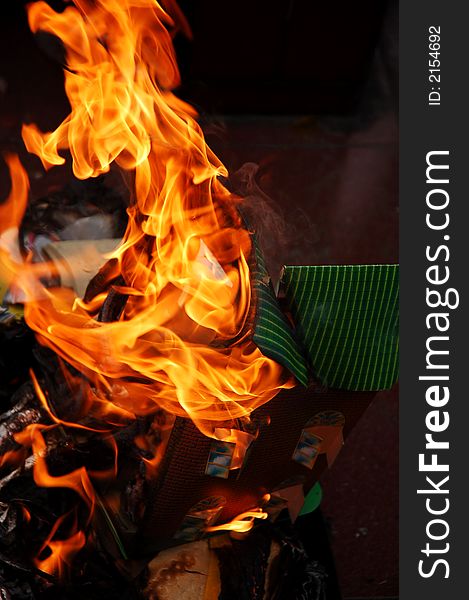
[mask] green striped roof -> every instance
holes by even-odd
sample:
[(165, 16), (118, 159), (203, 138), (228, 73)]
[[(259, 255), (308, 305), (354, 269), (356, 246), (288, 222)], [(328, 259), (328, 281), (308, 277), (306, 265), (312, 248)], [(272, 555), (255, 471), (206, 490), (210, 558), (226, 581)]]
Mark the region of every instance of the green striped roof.
[(256, 314), (254, 328), (253, 340), (265, 356), (269, 357), (285, 367), (293, 373), (300, 383), (306, 386), (308, 382), (308, 365), (303, 351), (296, 340), (291, 326), (279, 307), (263, 258), (256, 244), (253, 245), (256, 251), (255, 262), (252, 271), (253, 288), (256, 300)]
[(296, 334), (305, 347), (313, 374), (324, 384), (332, 387), (353, 390), (372, 390), (389, 389), (397, 379), (398, 365), (398, 265), (363, 265), (329, 266), (288, 266), (284, 268), (282, 280), (288, 305), (297, 328)]

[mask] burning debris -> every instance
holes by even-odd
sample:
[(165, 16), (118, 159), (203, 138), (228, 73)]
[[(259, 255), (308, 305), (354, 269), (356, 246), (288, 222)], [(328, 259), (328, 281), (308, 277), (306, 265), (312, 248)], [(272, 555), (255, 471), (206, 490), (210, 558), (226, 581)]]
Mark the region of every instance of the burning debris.
[[(83, 301), (65, 286), (57, 287), (56, 268), (52, 262), (35, 262), (22, 254), (17, 236), (27, 206), (28, 178), (16, 155), (7, 157), (12, 179), (11, 195), (1, 207), (2, 279), (20, 293), (27, 325), (36, 333), (35, 368), (30, 370), (30, 379), (13, 396), (2, 423), (2, 495), (9, 503), (4, 512), (9, 534), (14, 530), (11, 514), (15, 496), (31, 499), (65, 489), (75, 493), (60, 494), (54, 523), (22, 505), (24, 526), (43, 530), (42, 540), (29, 556), (39, 570), (60, 577), (100, 526), (93, 525), (101, 511), (111, 533), (110, 549), (128, 558), (113, 520), (129, 518), (129, 536), (144, 512), (143, 494), (150, 478), (158, 470), (175, 416), (192, 418), (200, 430), (217, 440), (219, 425), (247, 416), (292, 380), (277, 363), (263, 356), (248, 336), (251, 295), (248, 261), (251, 251), (251, 239), (236, 208), (238, 201), (217, 179), (227, 171), (206, 145), (192, 109), (171, 93), (179, 80), (169, 29), (184, 24), (175, 4), (167, 8), (180, 19), (178, 24), (153, 0), (78, 2), (57, 14), (44, 1), (28, 5), (30, 29), (58, 36), (66, 54), (65, 84), (72, 111), (55, 132), (43, 134), (32, 124), (23, 126), (23, 138), (29, 151), (38, 155), (46, 169), (65, 162), (59, 151), (69, 150), (77, 179), (95, 178), (109, 171), (112, 162), (132, 175), (127, 227), (119, 247), (90, 285)], [(64, 198), (59, 196), (60, 211), (54, 210), (54, 197), (42, 208), (38, 235), (51, 234), (46, 225), (59, 222), (66, 238), (78, 232), (77, 218), (67, 222)], [(19, 494), (16, 486), (38, 486), (39, 490)], [(118, 480), (125, 477), (127, 483), (120, 497)]]
[[(76, 0), (59, 14), (41, 0), (27, 6), (31, 31), (52, 34), (62, 41), (66, 58), (65, 85), (72, 112), (53, 132), (41, 133), (33, 123), (22, 126), (25, 145), (48, 169), (70, 158), (77, 180), (92, 180), (91, 187), (68, 188), (28, 207), (28, 177), (17, 156), (7, 156), (12, 182), (9, 198), (0, 207), (0, 275), (11, 301), (22, 301), (24, 320), (10, 312), (1, 315), (2, 409), (0, 420), (0, 590), (4, 598), (104, 598), (171, 597), (157, 588), (199, 567), (183, 548), (174, 560), (161, 550), (202, 540), (200, 547), (216, 556), (217, 574), (211, 597), (282, 598), (285, 590), (268, 563), (273, 552), (276, 565), (297, 574), (298, 598), (323, 598), (324, 572), (309, 560), (300, 543), (276, 521), (286, 510), (294, 521), (321, 468), (333, 462), (348, 430), (379, 387), (393, 379), (391, 348), (395, 347), (395, 270), (385, 271), (385, 283), (376, 288), (375, 303), (390, 295), (386, 316), (370, 314), (372, 344), (354, 345), (343, 345), (356, 360), (344, 359), (341, 337), (351, 329), (320, 330), (336, 323), (340, 310), (355, 310), (360, 302), (341, 304), (342, 294), (321, 299), (323, 278), (285, 271), (286, 300), (299, 325), (297, 333), (279, 304), (252, 229), (242, 212), (242, 201), (223, 184), (228, 171), (207, 146), (193, 109), (171, 92), (180, 82), (171, 38), (177, 30), (188, 28), (175, 3), (152, 0)], [(83, 227), (113, 243), (98, 255), (96, 267), (83, 251)], [(128, 185), (128, 202), (104, 186), (102, 178), (111, 168), (123, 171)], [(343, 278), (360, 290), (372, 287), (374, 273), (349, 269), (326, 277)], [(250, 540), (211, 541), (221, 532), (246, 533), (258, 521), (264, 523)], [(304, 301), (316, 298), (308, 323), (294, 310), (298, 292)], [(85, 262), (90, 271), (85, 290), (70, 266), (75, 260)], [(315, 380), (317, 346), (331, 359), (317, 371), (326, 375), (321, 383)], [(380, 369), (370, 358), (370, 347), (382, 360)], [(331, 390), (322, 385), (341, 380), (346, 383)], [(241, 589), (242, 573), (249, 579), (249, 591)], [(12, 363), (8, 356), (10, 349), (23, 357)], [(122, 209), (126, 204), (127, 222), (123, 231)], [(385, 382), (378, 375), (383, 370), (389, 375)], [(52, 245), (74, 241), (70, 247)], [(367, 363), (366, 377), (359, 369)]]

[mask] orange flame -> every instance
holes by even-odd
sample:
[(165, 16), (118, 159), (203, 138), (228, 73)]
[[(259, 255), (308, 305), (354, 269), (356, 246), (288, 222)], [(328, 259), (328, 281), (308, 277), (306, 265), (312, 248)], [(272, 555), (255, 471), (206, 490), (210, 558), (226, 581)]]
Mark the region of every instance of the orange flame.
[(0, 456), (0, 467), (4, 466), (9, 465), (16, 467), (23, 463), (26, 456), (25, 450), (23, 448), (19, 450), (11, 450), (4, 452), (4, 454)]
[(241, 513), (228, 523), (215, 526), (206, 527), (206, 531), (210, 533), (218, 531), (233, 531), (239, 533), (245, 533), (250, 531), (254, 524), (255, 519), (266, 519), (269, 515), (260, 509), (255, 509)]
[(28, 426), (21, 432), (14, 435), (15, 441), (21, 445), (31, 447), (34, 458), (33, 474), (36, 485), (44, 487), (48, 487), (69, 488), (77, 492), (81, 497), (90, 507), (90, 514), (92, 514), (95, 501), (95, 493), (87, 471), (83, 466), (67, 474), (59, 476), (52, 476), (49, 472), (46, 459), (47, 453), (47, 445), (42, 432), (55, 426), (46, 426), (39, 424), (33, 424)]
[(23, 505), (21, 505), (21, 509), (23, 516), (24, 520), (26, 523), (30, 523), (31, 521), (31, 514), (29, 510)]
[[(128, 210), (128, 226), (120, 247), (113, 254), (125, 283), (119, 290), (130, 295), (119, 321), (105, 324), (93, 319), (105, 298), (105, 293), (85, 304), (66, 289), (38, 290), (38, 276), (51, 267), (43, 265), (22, 265), (3, 259), (16, 274), (16, 281), (26, 293), (25, 318), (40, 340), (91, 380), (98, 399), (113, 402), (119, 394), (118, 405), (134, 414), (142, 414), (160, 407), (175, 415), (189, 416), (207, 433), (213, 436), (213, 428), (205, 422), (243, 417), (273, 397), (282, 386), (289, 385), (279, 364), (263, 356), (249, 339), (252, 297), (248, 260), (251, 249), (250, 237), (236, 211), (236, 200), (217, 179), (228, 172), (207, 146), (192, 109), (169, 91), (180, 82), (168, 27), (173, 21), (155, 0), (77, 0), (58, 15), (42, 0), (28, 6), (28, 18), (32, 31), (42, 30), (60, 37), (66, 49), (65, 85), (72, 111), (55, 131), (43, 134), (33, 125), (23, 126), (23, 137), (28, 150), (38, 155), (46, 168), (65, 162), (59, 152), (70, 150), (75, 175), (80, 178), (94, 177), (109, 170), (111, 162), (132, 173), (134, 202)], [(27, 183), (17, 159), (8, 161), (15, 184), (14, 205), (27, 194)], [(23, 212), (16, 210), (16, 222)]]
[[(245, 533), (250, 531), (254, 525), (255, 519), (265, 520), (270, 515), (261, 508), (255, 508), (244, 512), (235, 517), (233, 520), (227, 523), (214, 526), (210, 526), (206, 528), (206, 532), (210, 533), (220, 531), (232, 531), (238, 533)], [(264, 501), (267, 503), (271, 495), (267, 494), (264, 497)]]
[[(63, 577), (73, 558), (84, 546), (86, 542), (86, 537), (82, 531), (77, 531), (64, 540), (55, 540), (53, 539), (59, 528), (68, 515), (64, 515), (57, 520), (43, 544), (34, 563), (41, 570), (52, 575), (56, 575), (59, 577)], [(40, 560), (39, 556), (47, 549), (50, 553), (46, 558)]]

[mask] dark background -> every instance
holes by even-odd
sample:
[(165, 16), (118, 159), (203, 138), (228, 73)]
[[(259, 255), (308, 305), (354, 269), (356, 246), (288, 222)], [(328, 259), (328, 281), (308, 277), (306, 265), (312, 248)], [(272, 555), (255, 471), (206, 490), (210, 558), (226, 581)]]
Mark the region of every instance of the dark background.
[[(210, 145), (233, 173), (248, 161), (258, 164), (257, 184), (270, 196), (287, 224), (287, 244), (282, 249), (284, 263), (312, 264), (397, 262), (398, 258), (397, 31), (397, 0), (371, 0), (326, 2), (290, 0), (276, 2), (239, 0), (186, 0), (180, 3), (193, 31), (193, 41), (178, 37), (176, 42), (183, 83), (178, 93), (197, 107)], [(397, 485), (398, 423), (397, 391), (380, 393), (355, 429), (332, 469), (323, 478), (324, 497), (323, 508), (329, 525), (340, 583), (345, 598), (395, 597), (398, 593), (397, 553), (398, 495)], [(20, 135), (21, 122), (34, 121), (44, 130), (55, 128), (68, 112), (60, 65), (41, 50), (27, 26), (22, 0), (0, 3), (0, 149), (19, 152), (31, 177), (32, 197), (39, 197), (70, 180), (70, 171), (59, 167), (44, 175), (38, 160), (25, 154)], [(4, 164), (0, 164), (0, 192), (4, 198), (9, 186)]]

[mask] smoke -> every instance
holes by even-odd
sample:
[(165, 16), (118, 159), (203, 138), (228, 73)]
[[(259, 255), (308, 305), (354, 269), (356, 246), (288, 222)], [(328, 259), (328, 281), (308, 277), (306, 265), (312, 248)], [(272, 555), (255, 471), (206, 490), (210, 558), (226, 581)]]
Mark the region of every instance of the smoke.
[(307, 253), (307, 247), (313, 243), (316, 237), (314, 227), (305, 213), (298, 208), (294, 206), (287, 217), (278, 204), (259, 187), (256, 178), (260, 166), (252, 162), (247, 162), (238, 170), (231, 174), (227, 185), (231, 191), (242, 198), (240, 210), (250, 229), (255, 233), (257, 242), (264, 257), (267, 269), (275, 287), (284, 264), (304, 264), (304, 257)]

